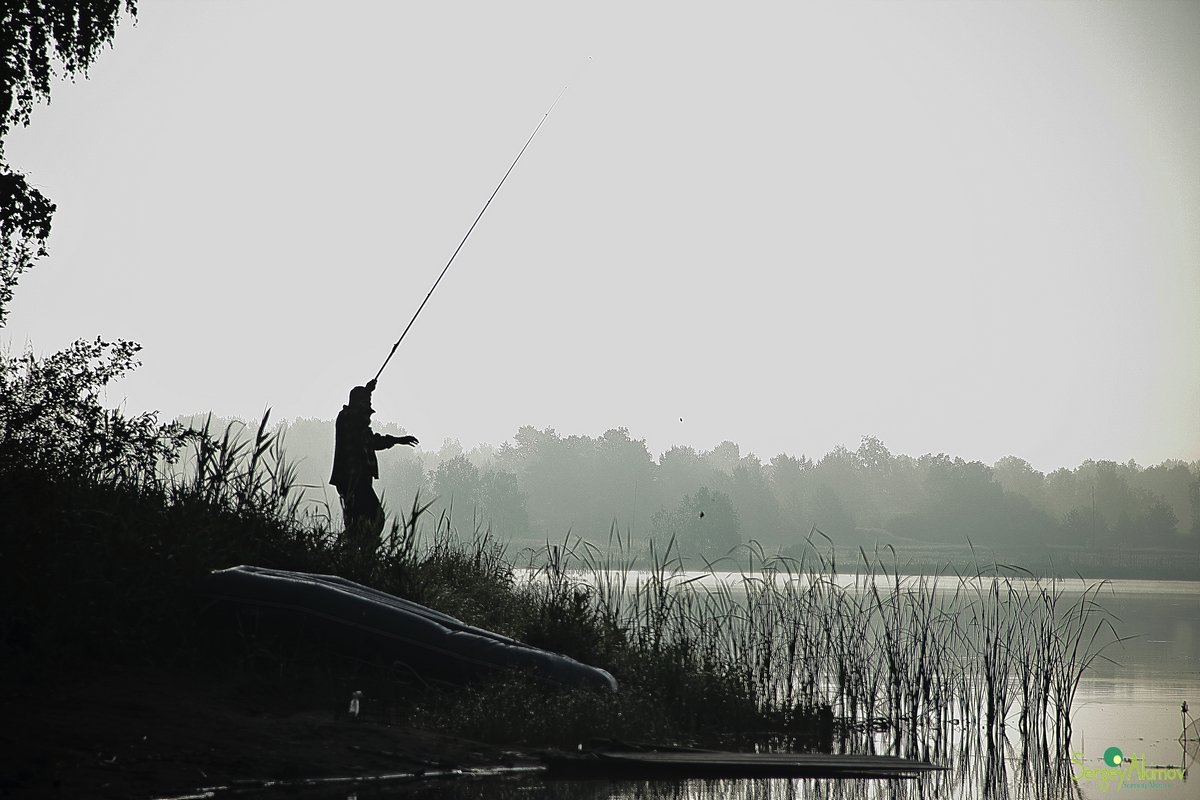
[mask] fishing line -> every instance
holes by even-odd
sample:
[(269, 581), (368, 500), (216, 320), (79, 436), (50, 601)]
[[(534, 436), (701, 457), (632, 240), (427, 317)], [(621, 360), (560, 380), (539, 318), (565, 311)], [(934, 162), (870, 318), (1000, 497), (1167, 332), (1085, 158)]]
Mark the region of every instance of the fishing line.
[[(569, 83), (564, 85), (529, 137), (521, 148), (517, 155), (471, 225), (428, 292), (399, 338), (392, 347), (388, 355), (375, 376), (377, 380), (412, 326), (480, 220), (524, 153), (527, 148), (569, 87)], [(591, 60), (591, 56), (572, 78), (572, 82)]]

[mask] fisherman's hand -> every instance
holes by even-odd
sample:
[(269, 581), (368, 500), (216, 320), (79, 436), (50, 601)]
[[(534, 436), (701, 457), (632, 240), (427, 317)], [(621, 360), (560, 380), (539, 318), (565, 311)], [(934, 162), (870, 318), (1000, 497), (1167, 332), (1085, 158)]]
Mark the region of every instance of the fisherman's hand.
[(415, 445), (417, 441), (416, 437), (410, 436), (402, 436), (398, 437), (389, 435), (387, 445), (389, 448), (396, 445)]
[(365, 384), (365, 388), (372, 393), (376, 388), (377, 384), (377, 379), (374, 378)]

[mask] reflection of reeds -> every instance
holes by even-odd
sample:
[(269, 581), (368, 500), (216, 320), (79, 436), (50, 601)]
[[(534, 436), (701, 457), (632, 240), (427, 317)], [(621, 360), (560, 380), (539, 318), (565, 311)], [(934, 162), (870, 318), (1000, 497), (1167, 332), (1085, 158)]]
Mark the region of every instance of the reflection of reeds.
[(828, 706), (837, 719), (838, 749), (868, 751), (878, 747), (910, 757), (935, 757), (972, 742), (993, 751), (1004, 740), (1007, 726), (1015, 722), (1029, 755), (1029, 741), (1062, 753), (1070, 738), (1070, 711), (1084, 671), (1119, 637), (1098, 599), (1105, 582), (1085, 584), (1076, 595), (1063, 580), (1011, 575), (1013, 568), (979, 566), (974, 573), (906, 576), (897, 556), (863, 551), (855, 574), (837, 573), (835, 560), (814, 545), (801, 558), (766, 558), (755, 543), (748, 546), (744, 569), (723, 575), (714, 564), (699, 572), (687, 572), (674, 544), (651, 548), (649, 563), (640, 564), (626, 539), (615, 533), (606, 552), (589, 545), (555, 544), (540, 554), (540, 585), (559, 595), (571, 588), (585, 592), (606, 624), (623, 631), (646, 659), (673, 658), (676, 668), (712, 674), (748, 694), (762, 718), (784, 720), (802, 710)]

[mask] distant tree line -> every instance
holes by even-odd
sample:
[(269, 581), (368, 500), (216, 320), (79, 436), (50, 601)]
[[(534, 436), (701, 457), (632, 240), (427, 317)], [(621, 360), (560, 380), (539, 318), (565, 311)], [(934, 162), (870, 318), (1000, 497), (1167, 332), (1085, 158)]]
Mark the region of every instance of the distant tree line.
[[(713, 559), (751, 538), (772, 549), (796, 546), (815, 527), (840, 545), (923, 543), (957, 545), (969, 542), (986, 548), (1060, 546), (1089, 547), (1197, 548), (1200, 544), (1200, 463), (1167, 462), (1153, 467), (1096, 460), (1044, 474), (1014, 455), (990, 465), (942, 454), (894, 455), (877, 437), (864, 437), (855, 451), (840, 446), (818, 459), (780, 454), (766, 462), (727, 441), (706, 452), (677, 445), (656, 460), (643, 442), (621, 427), (597, 437), (561, 435), (527, 425), (500, 447), (484, 445), (467, 451), (450, 439), (437, 451), (392, 450), (382, 456), (380, 488), (391, 513), (406, 511), (417, 492), (435, 514), (450, 512), (459, 530), (469, 530), (475, 521), (512, 540), (555, 540), (570, 533), (603, 545), (614, 525), (640, 542), (675, 538), (685, 552)], [(326, 498), (337, 521), (336, 493), (325, 489), (333, 439), (332, 422), (300, 419), (288, 424), (286, 443), (314, 497)], [(382, 433), (404, 433), (398, 426), (375, 425)]]

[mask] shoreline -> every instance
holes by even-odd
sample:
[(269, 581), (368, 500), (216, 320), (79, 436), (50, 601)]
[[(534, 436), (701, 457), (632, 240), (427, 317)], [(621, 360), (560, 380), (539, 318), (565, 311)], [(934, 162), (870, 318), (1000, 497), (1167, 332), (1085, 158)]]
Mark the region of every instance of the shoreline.
[(258, 704), (239, 687), (161, 673), (113, 672), (96, 676), (73, 676), (35, 685), (5, 684), (3, 700), (5, 724), (0, 734), (0, 798), (86, 797), (137, 798), (183, 797), (226, 786), (230, 791), (250, 789), (268, 782), (302, 782), (314, 779), (442, 778), (484, 769), (524, 770), (543, 764), (536, 752), (451, 737), (439, 733), (364, 719), (337, 719), (333, 708), (312, 702)]

